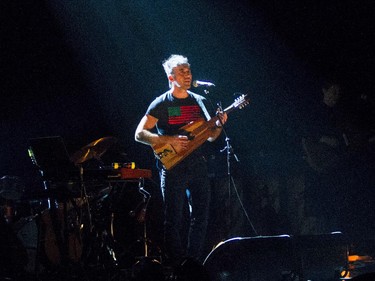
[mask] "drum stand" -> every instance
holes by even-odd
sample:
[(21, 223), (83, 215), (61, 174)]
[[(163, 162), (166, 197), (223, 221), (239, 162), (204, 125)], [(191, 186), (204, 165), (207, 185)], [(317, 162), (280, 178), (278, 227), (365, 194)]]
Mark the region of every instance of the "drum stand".
[[(117, 255), (118, 245), (125, 246), (115, 237), (120, 234), (118, 232), (116, 236), (115, 221), (116, 213), (115, 209), (117, 208), (118, 202), (113, 202), (113, 196), (116, 196), (115, 191), (117, 186), (131, 182), (135, 182), (137, 185), (136, 191), (142, 195), (140, 202), (132, 209), (128, 212), (127, 210), (125, 214), (140, 227), (137, 237), (137, 242), (139, 242), (140, 250), (133, 258), (137, 261), (149, 256), (149, 241), (146, 216), (147, 214), (147, 209), (152, 195), (144, 188), (144, 178), (141, 177), (137, 179), (121, 180), (119, 181), (115, 180), (110, 182), (110, 193), (106, 196), (111, 197), (110, 202), (111, 206), (109, 207), (110, 215), (109, 228), (107, 231), (105, 227), (96, 221), (98, 214), (94, 214), (92, 225), (93, 232), (90, 231), (90, 236), (93, 235), (90, 245), (92, 249), (90, 251), (92, 255), (89, 261), (94, 258), (92, 266), (95, 262), (104, 263), (104, 267), (116, 275), (118, 268), (121, 272), (123, 265), (121, 259), (119, 261)], [(111, 185), (112, 182), (114, 183), (114, 186)], [(121, 198), (122, 194), (118, 197)], [(126, 245), (125, 248), (130, 246)], [(113, 204), (116, 205), (114, 208)]]

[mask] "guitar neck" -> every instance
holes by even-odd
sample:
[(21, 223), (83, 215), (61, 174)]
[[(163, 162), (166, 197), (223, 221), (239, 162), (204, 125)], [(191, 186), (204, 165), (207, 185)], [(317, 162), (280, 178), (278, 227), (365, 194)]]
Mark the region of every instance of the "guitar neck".
[(228, 114), (234, 110), (235, 109), (237, 108), (232, 104), (231, 105), (224, 109), (223, 112)]
[[(207, 121), (207, 127), (213, 127), (215, 125), (216, 121), (220, 120), (219, 119), (219, 117), (220, 116), (216, 115), (215, 116), (211, 118), (211, 119)], [(223, 110), (223, 113), (229, 114), (231, 112), (235, 109), (236, 109), (236, 108), (233, 104), (229, 106)]]

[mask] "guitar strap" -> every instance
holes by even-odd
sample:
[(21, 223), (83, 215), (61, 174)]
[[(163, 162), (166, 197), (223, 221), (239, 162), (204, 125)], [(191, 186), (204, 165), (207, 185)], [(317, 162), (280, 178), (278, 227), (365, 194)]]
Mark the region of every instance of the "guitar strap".
[(198, 104), (201, 108), (204, 113), (207, 120), (207, 121), (211, 119), (211, 117), (206, 108), (202, 100), (203, 99), (200, 99), (197, 95), (193, 93), (193, 95), (196, 100)]

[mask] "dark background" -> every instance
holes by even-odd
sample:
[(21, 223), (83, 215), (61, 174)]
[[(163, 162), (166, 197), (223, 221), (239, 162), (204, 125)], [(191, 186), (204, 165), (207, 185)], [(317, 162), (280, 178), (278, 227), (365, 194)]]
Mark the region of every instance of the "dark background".
[[(18, 1), (1, 0), (1, 63), (1, 115), (0, 175), (20, 176), (28, 184), (34, 181), (34, 168), (27, 153), (30, 138), (59, 135), (63, 137), (70, 153), (101, 137), (114, 136), (119, 141), (102, 159), (108, 163), (134, 161), (139, 168), (155, 169), (151, 148), (134, 142), (134, 132), (148, 105), (154, 97), (167, 90), (168, 83), (160, 63), (172, 53), (187, 55), (191, 64), (194, 78), (214, 82), (217, 87), (210, 89), (209, 97), (215, 105), (220, 100), (224, 106), (231, 104), (237, 93), (249, 94), (251, 104), (241, 111), (233, 112), (226, 127), (234, 149), (241, 162), (240, 173), (259, 178), (281, 175), (286, 177), (303, 169), (304, 162), (300, 143), (304, 124), (315, 115), (322, 99), (321, 88), (324, 81), (334, 80), (344, 85), (353, 101), (353, 107), (366, 108), (366, 118), (372, 122), (374, 106), (374, 88), (372, 76), (375, 70), (374, 41), (374, 4), (370, 1), (196, 1), (44, 1), (36, 0)], [(223, 137), (215, 143), (216, 151), (226, 146)], [(225, 169), (226, 161), (219, 160), (215, 164)], [(202, 93), (202, 89), (196, 88), (196, 93)]]

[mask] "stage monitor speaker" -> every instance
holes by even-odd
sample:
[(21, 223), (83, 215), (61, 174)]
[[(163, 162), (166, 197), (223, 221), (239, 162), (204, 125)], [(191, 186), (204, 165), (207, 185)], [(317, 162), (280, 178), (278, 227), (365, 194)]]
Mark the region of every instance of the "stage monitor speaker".
[(374, 281), (375, 279), (375, 272), (370, 272), (372, 273), (368, 273), (362, 274), (358, 276), (352, 278), (351, 281)]
[(294, 247), (292, 238), (286, 234), (279, 236), (263, 236), (247, 238), (232, 238), (221, 243), (209, 254), (204, 262), (204, 265), (210, 276), (210, 281), (249, 281), (292, 280), (298, 280), (298, 275), (300, 271), (299, 263), (294, 254)]
[(313, 235), (295, 236), (295, 249), (297, 250), (296, 254), (300, 259), (303, 276), (303, 280), (339, 280), (347, 272), (348, 266), (348, 244), (346, 236), (339, 232), (334, 232), (336, 233)]

